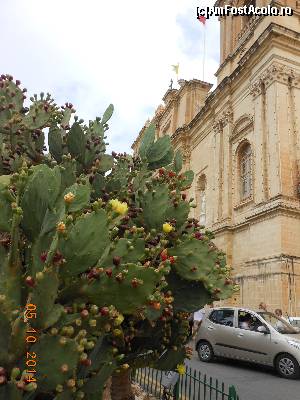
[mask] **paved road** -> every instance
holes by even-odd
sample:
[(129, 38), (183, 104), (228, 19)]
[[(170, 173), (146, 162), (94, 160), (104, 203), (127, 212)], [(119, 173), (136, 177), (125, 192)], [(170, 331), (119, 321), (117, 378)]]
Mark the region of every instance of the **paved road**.
[(300, 400), (300, 380), (295, 381), (279, 378), (273, 370), (268, 368), (230, 360), (219, 360), (212, 363), (206, 363), (200, 362), (195, 351), (192, 360), (189, 362), (190, 366), (201, 371), (201, 373), (205, 373), (209, 376), (214, 377), (222, 381), (227, 385), (234, 385), (241, 400)]

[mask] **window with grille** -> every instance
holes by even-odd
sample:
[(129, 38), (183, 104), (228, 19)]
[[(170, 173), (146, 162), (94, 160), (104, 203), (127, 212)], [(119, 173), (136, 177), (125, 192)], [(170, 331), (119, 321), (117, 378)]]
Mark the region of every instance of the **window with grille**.
[(240, 154), (240, 172), (241, 194), (241, 198), (242, 200), (246, 199), (251, 196), (252, 190), (252, 168), (251, 151), (251, 147), (249, 143), (248, 143), (242, 147)]

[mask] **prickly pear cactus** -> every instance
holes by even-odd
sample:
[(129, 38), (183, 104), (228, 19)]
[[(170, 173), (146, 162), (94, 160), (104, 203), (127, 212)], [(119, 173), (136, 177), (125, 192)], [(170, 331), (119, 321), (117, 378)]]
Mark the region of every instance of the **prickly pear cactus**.
[[(150, 126), (144, 136), (139, 154), (133, 156), (126, 154), (105, 154), (107, 123), (113, 112), (113, 105), (109, 106), (102, 117), (86, 125), (74, 115), (73, 105), (67, 103), (62, 108), (56, 105), (50, 95), (33, 96), (29, 107), (24, 106), (26, 89), (20, 89), (20, 82), (7, 75), (1, 75), (0, 82), (0, 394), (0, 400), (37, 399), (101, 399), (105, 383), (112, 374), (115, 378), (140, 366), (151, 365), (163, 369), (172, 369), (190, 353), (185, 346), (188, 332), (187, 313), (195, 311), (207, 303), (231, 296), (234, 287), (224, 255), (213, 246), (211, 233), (203, 230), (196, 219), (189, 219), (190, 203), (183, 192), (192, 183), (193, 175), (191, 170), (181, 174), (182, 160), (180, 153), (173, 153), (169, 138), (154, 139), (154, 127)], [(46, 135), (49, 147), (44, 147)]]

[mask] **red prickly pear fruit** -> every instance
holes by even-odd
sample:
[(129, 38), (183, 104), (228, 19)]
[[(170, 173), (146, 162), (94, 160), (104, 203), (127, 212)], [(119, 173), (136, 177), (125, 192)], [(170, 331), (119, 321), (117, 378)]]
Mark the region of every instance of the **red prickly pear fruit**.
[(56, 251), (55, 256), (54, 254), (53, 261), (54, 263), (58, 263), (63, 259), (63, 255), (58, 251)]
[(4, 367), (0, 367), (0, 376), (6, 375), (6, 371)]
[(161, 304), (158, 302), (153, 302), (152, 307), (157, 310), (159, 310), (161, 308)]
[(42, 252), (40, 256), (40, 260), (43, 262), (45, 262), (47, 258), (47, 255), (48, 253), (44, 251), (45, 252)]
[(138, 285), (138, 280), (135, 278), (131, 280), (131, 284), (133, 288), (136, 288)]
[(199, 232), (195, 232), (194, 237), (199, 240), (201, 240), (203, 237), (203, 235)]
[(103, 316), (107, 316), (109, 314), (109, 310), (108, 307), (102, 307), (100, 310), (100, 314)]
[(87, 278), (90, 279), (95, 278), (99, 275), (100, 271), (99, 272), (96, 268), (92, 268), (88, 274), (87, 273)]
[(162, 261), (166, 261), (168, 259), (167, 250), (166, 249), (162, 251), (160, 255)]
[(33, 277), (29, 276), (27, 276), (25, 280), (26, 285), (30, 287), (34, 287), (35, 285), (35, 281)]
[(185, 193), (183, 194), (182, 195), (182, 200), (186, 200), (187, 196)]
[(163, 168), (159, 168), (159, 170), (158, 171), (160, 176), (164, 175), (165, 171)]
[(121, 257), (119, 256), (114, 256), (113, 259), (113, 263), (115, 266), (119, 266), (121, 262)]
[(80, 313), (82, 318), (87, 318), (89, 315), (89, 311), (86, 309), (85, 309), (80, 312), (82, 313)]
[(172, 171), (169, 171), (168, 174), (169, 177), (171, 178), (177, 175), (176, 174), (176, 173)]
[(173, 264), (175, 263), (175, 258), (172, 256), (170, 256), (169, 259), (170, 263)]
[(2, 375), (0, 377), (0, 385), (6, 384), (7, 380), (6, 376)]
[(112, 269), (110, 268), (106, 270), (105, 272), (109, 278), (110, 277), (112, 276)]
[(91, 359), (86, 358), (86, 359), (80, 361), (81, 364), (88, 367), (91, 366), (92, 362)]

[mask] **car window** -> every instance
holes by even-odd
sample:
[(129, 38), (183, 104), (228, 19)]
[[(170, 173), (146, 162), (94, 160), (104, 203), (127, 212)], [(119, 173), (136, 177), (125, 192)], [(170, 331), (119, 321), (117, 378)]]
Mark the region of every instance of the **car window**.
[(261, 321), (253, 314), (252, 313), (241, 310), (239, 310), (238, 315), (238, 327), (241, 329), (249, 330), (253, 331), (257, 331), (257, 329), (258, 327), (263, 325)]
[(294, 326), (294, 328), (284, 317), (280, 318), (275, 315), (275, 314), (265, 311), (267, 312), (259, 312), (259, 315), (270, 324), (279, 332), (285, 334), (294, 333), (298, 333), (298, 328)]
[(234, 310), (227, 309), (224, 309), (220, 310), (216, 310), (212, 311), (209, 317), (209, 319), (213, 322), (217, 324), (228, 326), (233, 326), (234, 314)]

